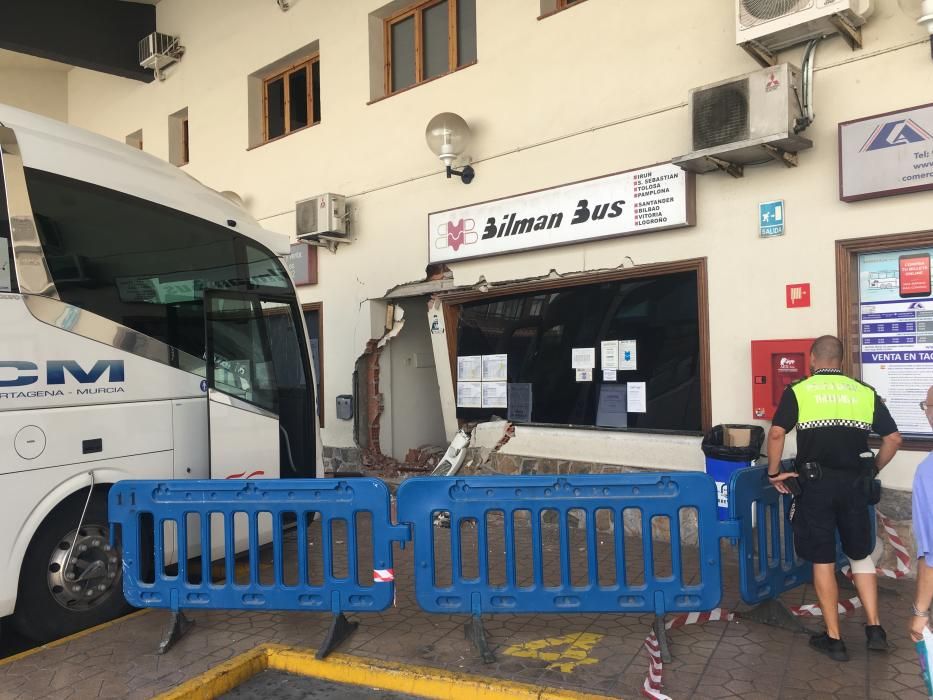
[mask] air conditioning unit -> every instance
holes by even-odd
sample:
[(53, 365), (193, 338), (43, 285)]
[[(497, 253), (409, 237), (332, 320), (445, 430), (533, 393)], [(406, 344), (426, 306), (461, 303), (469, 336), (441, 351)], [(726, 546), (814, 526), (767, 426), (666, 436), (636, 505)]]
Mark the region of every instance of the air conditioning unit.
[[(812, 146), (812, 142), (798, 133), (802, 125), (800, 70), (789, 64), (782, 64), (691, 90), (689, 97), (689, 111), (692, 122), (692, 153), (672, 159), (674, 163), (686, 170), (699, 173), (725, 168), (737, 176), (742, 166), (760, 163), (771, 158), (781, 158)], [(724, 166), (734, 166), (736, 172)]]
[(348, 234), (346, 204), (346, 200), (344, 196), (331, 193), (326, 193), (296, 202), (296, 231), (298, 239), (310, 242), (331, 240), (348, 241)]
[(873, 0), (735, 0), (736, 10), (736, 41), (739, 45), (754, 42), (771, 53), (823, 36), (841, 31), (855, 31), (866, 22), (873, 10)]
[(144, 68), (153, 70), (156, 77), (164, 80), (162, 73), (163, 69), (181, 59), (185, 51), (184, 47), (180, 45), (179, 37), (169, 35), (157, 32), (153, 32), (139, 41), (138, 46), (138, 55), (139, 65)]

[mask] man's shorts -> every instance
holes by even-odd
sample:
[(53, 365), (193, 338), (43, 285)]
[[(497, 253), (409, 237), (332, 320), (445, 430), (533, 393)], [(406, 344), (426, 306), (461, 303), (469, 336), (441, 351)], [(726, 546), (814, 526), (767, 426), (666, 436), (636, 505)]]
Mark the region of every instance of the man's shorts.
[(792, 521), (795, 548), (799, 557), (813, 563), (834, 563), (836, 559), (836, 531), (838, 531), (844, 553), (853, 560), (860, 560), (870, 555), (874, 547), (867, 495), (863, 492), (855, 475), (827, 476), (824, 471), (824, 478), (819, 481), (804, 483), (801, 496), (796, 496)]

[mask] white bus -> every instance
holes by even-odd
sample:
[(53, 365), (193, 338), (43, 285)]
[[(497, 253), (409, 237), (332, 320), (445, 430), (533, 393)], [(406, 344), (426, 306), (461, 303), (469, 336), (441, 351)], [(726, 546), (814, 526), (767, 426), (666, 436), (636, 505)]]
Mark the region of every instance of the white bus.
[(294, 287), (278, 256), (288, 254), (288, 237), (263, 230), (241, 207), (165, 162), (123, 144), (26, 112), (0, 105), (0, 326), (0, 617), (10, 616), (19, 632), (40, 643), (104, 621), (123, 611), (120, 556), (110, 546), (105, 501), (110, 484), (129, 478), (265, 478), (321, 476), (321, 463), (308, 336)]

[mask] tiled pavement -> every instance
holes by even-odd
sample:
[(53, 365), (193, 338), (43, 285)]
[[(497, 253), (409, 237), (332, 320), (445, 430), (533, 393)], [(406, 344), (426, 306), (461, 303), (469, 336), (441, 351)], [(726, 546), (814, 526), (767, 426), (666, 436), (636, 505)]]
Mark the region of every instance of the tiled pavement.
[[(485, 666), (463, 635), (463, 617), (423, 614), (415, 603), (411, 580), (411, 549), (396, 553), (395, 569), (398, 574), (397, 605), (386, 612), (355, 616), (362, 625), (339, 651), (363, 657), (409, 663), (624, 698), (639, 697), (648, 665), (643, 643), (652, 621), (650, 615), (488, 615), (484, 625), (499, 660)], [(670, 631), (673, 662), (664, 667), (665, 692), (673, 698), (762, 698), (868, 698), (910, 700), (925, 698), (915, 653), (905, 634), (912, 582), (885, 582), (881, 603), (884, 622), (895, 647), (889, 654), (866, 653), (860, 612), (844, 620), (843, 630), (853, 660), (846, 664), (835, 663), (808, 650), (807, 636), (740, 620), (687, 626)], [(324, 614), (229, 611), (201, 611), (190, 614), (197, 624), (166, 656), (154, 654), (168, 614), (162, 610), (130, 617), (94, 633), (23, 657), (0, 662), (0, 700), (111, 698), (149, 698), (264, 642), (314, 649), (323, 638), (330, 618)], [(506, 655), (511, 645), (581, 633), (601, 636), (587, 655), (593, 662), (562, 670), (549, 669), (550, 661)], [(734, 551), (724, 542), (724, 607), (734, 606), (738, 600)], [(817, 600), (809, 585), (784, 595), (789, 606)], [(812, 617), (805, 622), (819, 626)]]

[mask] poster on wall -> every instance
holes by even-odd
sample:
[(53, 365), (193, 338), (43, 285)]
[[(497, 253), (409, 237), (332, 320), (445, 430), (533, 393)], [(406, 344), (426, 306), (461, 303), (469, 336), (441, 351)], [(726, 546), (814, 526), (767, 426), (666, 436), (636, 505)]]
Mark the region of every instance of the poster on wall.
[(482, 378), (482, 356), (459, 356), (457, 360), (458, 376), (458, 380), (462, 382), (479, 382)]
[(625, 371), (633, 371), (637, 369), (637, 340), (621, 340), (619, 343), (619, 355), (620, 357), (618, 369)]
[(507, 408), (507, 383), (495, 381), (493, 382), (482, 382), (482, 408)]
[(434, 263), (456, 261), (526, 250), (695, 225), (695, 176), (670, 163), (662, 164), (600, 177), (497, 200), (431, 213), (428, 218), (429, 262)]
[(482, 408), (482, 390), (483, 384), (480, 382), (470, 382), (458, 381), (457, 386), (457, 406), (465, 408)]
[(861, 254), (859, 260), (860, 348), (863, 380), (874, 388), (882, 398), (902, 433), (931, 436), (933, 432), (919, 403), (925, 399), (927, 390), (933, 383), (933, 290), (931, 286), (931, 263), (933, 248)]
[(533, 392), (532, 383), (509, 383), (507, 391), (507, 401), (508, 405), (507, 420), (517, 422), (531, 422), (532, 418)]
[(848, 202), (933, 189), (933, 103), (903, 110), (839, 123), (840, 195), (840, 199)]
[(508, 354), (495, 354), (491, 355), (482, 355), (482, 380), (485, 382), (505, 382), (507, 379), (507, 374)]

